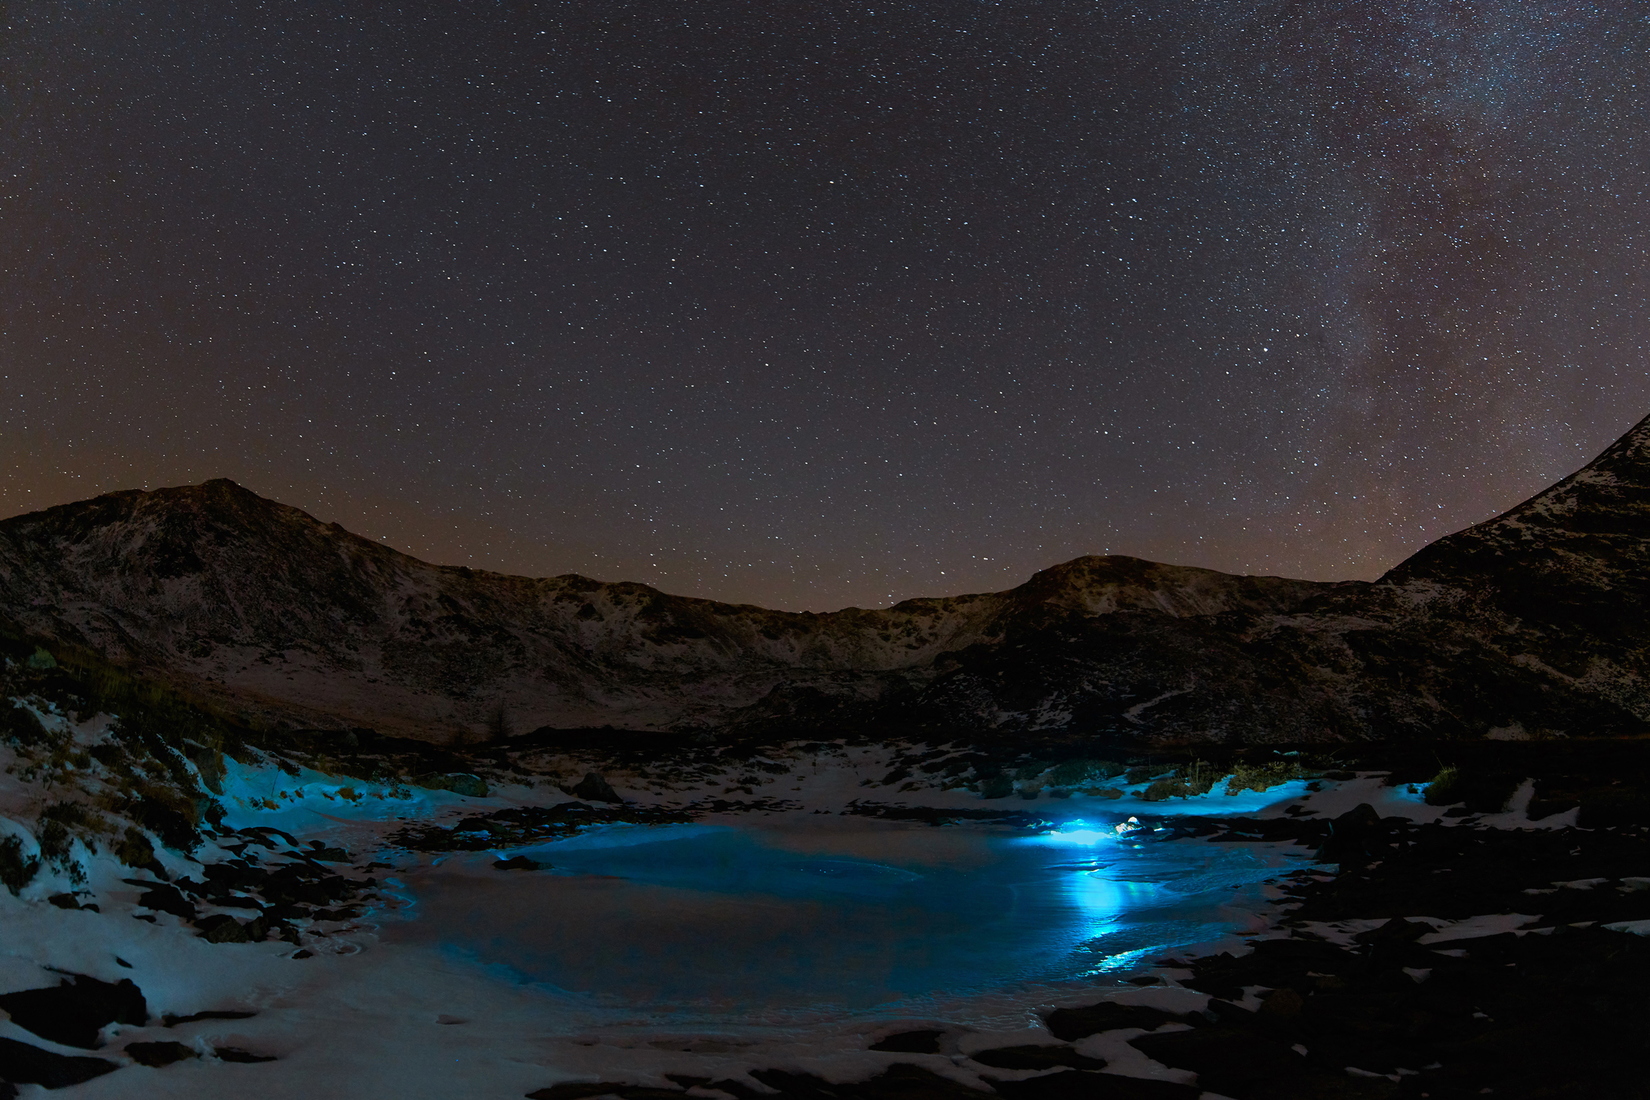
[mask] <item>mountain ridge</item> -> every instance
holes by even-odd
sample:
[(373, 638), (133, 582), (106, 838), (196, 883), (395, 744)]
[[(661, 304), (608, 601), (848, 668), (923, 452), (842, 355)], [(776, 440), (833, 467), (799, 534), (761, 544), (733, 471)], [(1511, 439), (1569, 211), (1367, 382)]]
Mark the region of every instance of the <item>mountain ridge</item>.
[(548, 727), (611, 727), (700, 734), (901, 730), (926, 736), (1069, 735), (1151, 742), (1348, 740), (1427, 736), (1537, 736), (1640, 732), (1650, 718), (1645, 609), (1650, 609), (1650, 417), (1583, 469), (1502, 515), (1434, 542), (1375, 581), (1318, 582), (1236, 575), (1119, 556), (1085, 556), (1053, 566), (1004, 591), (907, 600), (888, 608), (792, 613), (668, 594), (637, 582), (603, 582), (573, 574), (537, 579), (423, 562), (221, 479), (173, 489), (123, 491), (0, 521), (0, 614), (35, 636), (92, 649), (139, 672), (200, 693), (260, 724), (329, 728), (362, 727), (439, 741)]

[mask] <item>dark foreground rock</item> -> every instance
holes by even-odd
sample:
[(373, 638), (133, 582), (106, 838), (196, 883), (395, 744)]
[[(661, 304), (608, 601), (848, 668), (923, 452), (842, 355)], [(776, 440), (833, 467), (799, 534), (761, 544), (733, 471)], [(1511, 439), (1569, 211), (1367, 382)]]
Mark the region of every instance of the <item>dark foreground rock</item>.
[(182, 1043), (175, 1041), (157, 1041), (128, 1043), (122, 1050), (138, 1064), (150, 1067), (163, 1067), (187, 1059), (200, 1057), (198, 1052)]
[(19, 991), (0, 995), (0, 1010), (4, 1010), (15, 1024), (53, 1042), (94, 1050), (100, 1043), (100, 1029), (114, 1022), (142, 1027), (148, 1020), (147, 1004), (141, 991), (129, 978), (111, 984), (84, 975), (69, 975), (58, 986)]
[(0, 1038), (0, 1091), (8, 1091), (14, 1097), (17, 1093), (8, 1086), (20, 1084), (38, 1084), (50, 1089), (63, 1088), (85, 1082), (119, 1068), (117, 1064), (98, 1057), (61, 1055), (10, 1039)]
[(1044, 1017), (1049, 1032), (1057, 1038), (1068, 1042), (1106, 1031), (1130, 1028), (1154, 1029), (1165, 1023), (1182, 1023), (1194, 1018), (1143, 1006), (1124, 1005), (1109, 1001), (1082, 1008), (1057, 1009)]

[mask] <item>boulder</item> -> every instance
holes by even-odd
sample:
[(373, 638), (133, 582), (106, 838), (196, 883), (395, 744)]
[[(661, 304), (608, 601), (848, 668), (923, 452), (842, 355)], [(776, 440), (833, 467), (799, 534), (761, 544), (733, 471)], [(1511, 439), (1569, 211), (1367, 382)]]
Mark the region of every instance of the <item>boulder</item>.
[[(0, 1009), (9, 1014), (13, 1023), (53, 1042), (94, 1050), (100, 1043), (99, 1033), (104, 1026), (115, 1022), (142, 1027), (148, 1020), (146, 1001), (140, 989), (129, 979), (108, 983), (83, 975), (71, 975), (55, 987), (27, 990), (0, 995)], [(0, 1070), (0, 1079), (6, 1079), (4, 1072)], [(17, 1083), (24, 1079), (9, 1078)]]

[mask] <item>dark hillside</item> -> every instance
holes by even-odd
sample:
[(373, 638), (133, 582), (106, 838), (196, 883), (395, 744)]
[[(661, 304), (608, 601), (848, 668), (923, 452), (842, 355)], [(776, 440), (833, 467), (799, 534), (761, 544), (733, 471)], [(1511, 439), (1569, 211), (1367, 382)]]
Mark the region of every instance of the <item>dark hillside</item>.
[(550, 727), (748, 735), (876, 731), (925, 736), (1070, 736), (1158, 744), (1625, 735), (1646, 730), (1650, 592), (1650, 420), (1576, 474), (1506, 514), (1432, 544), (1376, 582), (1319, 583), (1224, 574), (1121, 557), (1085, 557), (1053, 567), (1006, 592), (911, 600), (887, 609), (798, 614), (668, 595), (641, 584), (601, 582), (575, 575), (536, 579), (426, 564), (222, 480), (191, 487), (117, 493), (0, 522), (0, 613), (34, 636), (92, 650), (256, 723), (323, 728), (365, 727), (432, 740), (473, 740)]

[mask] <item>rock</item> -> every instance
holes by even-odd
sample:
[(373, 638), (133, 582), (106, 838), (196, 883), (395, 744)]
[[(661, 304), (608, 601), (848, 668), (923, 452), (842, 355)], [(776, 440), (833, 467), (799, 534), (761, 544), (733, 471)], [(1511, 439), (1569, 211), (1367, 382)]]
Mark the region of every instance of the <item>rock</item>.
[(1409, 921), (1401, 917), (1393, 917), (1380, 927), (1356, 934), (1353, 938), (1355, 942), (1366, 944), (1387, 943), (1410, 943), (1437, 930), (1434, 925), (1421, 921)]
[(234, 1063), (257, 1063), (268, 1062), (278, 1060), (275, 1056), (256, 1054), (237, 1047), (218, 1047), (212, 1052), (220, 1061)]
[(495, 860), (493, 865), (496, 869), (506, 871), (536, 871), (545, 869), (551, 866), (550, 864), (542, 863), (520, 855), (505, 859)]
[(1057, 1038), (1068, 1042), (1106, 1031), (1128, 1028), (1154, 1029), (1168, 1022), (1202, 1022), (1200, 1018), (1183, 1016), (1144, 1006), (1125, 1005), (1109, 1001), (1082, 1008), (1057, 1009), (1043, 1017), (1050, 1033)]
[(1259, 1013), (1267, 1016), (1284, 1017), (1298, 1015), (1306, 1003), (1304, 997), (1294, 989), (1286, 987), (1274, 991), (1266, 996), (1259, 1009)]
[(623, 800), (615, 791), (604, 777), (594, 772), (589, 772), (574, 786), (567, 790), (569, 794), (582, 800), (622, 804)]
[(1384, 844), (1386, 838), (1380, 816), (1369, 803), (1361, 804), (1331, 820), (1331, 833), (1317, 852), (1319, 862), (1346, 863), (1367, 861), (1376, 849)]
[(108, 983), (83, 975), (72, 975), (57, 986), (0, 995), (0, 1009), (9, 1014), (13, 1023), (51, 1041), (92, 1050), (99, 1045), (101, 1028), (113, 1022), (141, 1026), (148, 1022), (146, 1001), (140, 989), (129, 979)]
[(209, 1010), (185, 1015), (166, 1014), (162, 1018), (163, 1026), (170, 1027), (202, 1020), (235, 1020), (251, 1018), (257, 1015), (257, 1012), (233, 1010)]
[(119, 1068), (117, 1064), (101, 1058), (62, 1055), (10, 1039), (0, 1038), (0, 1082), (15, 1084), (38, 1084), (50, 1089), (58, 1089), (85, 1082)]
[(124, 1052), (140, 1065), (151, 1067), (162, 1067), (189, 1058), (199, 1058), (198, 1052), (182, 1043), (174, 1041), (132, 1042), (124, 1048)]
[(1267, 1039), (1250, 1030), (1227, 1026), (1218, 1026), (1187, 1031), (1142, 1035), (1128, 1041), (1151, 1058), (1171, 1067), (1189, 1069), (1197, 1073), (1199, 1085), (1204, 1089), (1242, 1100), (1248, 1100), (1257, 1084), (1276, 1086), (1307, 1074), (1308, 1067), (1304, 1057), (1284, 1043)]
[(185, 920), (193, 920), (197, 914), (195, 906), (187, 900), (177, 887), (169, 884), (149, 884), (149, 888), (138, 897), (138, 904), (156, 911), (169, 913)]
[(233, 918), (225, 914), (215, 914), (201, 918), (193, 923), (200, 931), (200, 936), (212, 944), (252, 942), (248, 929)]
[(1104, 1069), (1107, 1064), (1104, 1060), (1085, 1057), (1066, 1045), (1019, 1045), (979, 1051), (968, 1056), (976, 1062), (996, 1068), (1019, 1070), (1041, 1070), (1061, 1067), (1096, 1070)]
[(945, 1034), (940, 1030), (910, 1030), (889, 1035), (869, 1046), (870, 1051), (908, 1053), (939, 1053), (939, 1039)]

